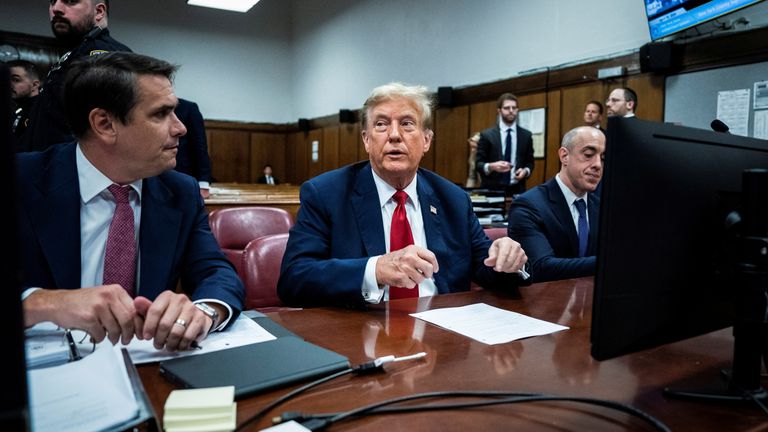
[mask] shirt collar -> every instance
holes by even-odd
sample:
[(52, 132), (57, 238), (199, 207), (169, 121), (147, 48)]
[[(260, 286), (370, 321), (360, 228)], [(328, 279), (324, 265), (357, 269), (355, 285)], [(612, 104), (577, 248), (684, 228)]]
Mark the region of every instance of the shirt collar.
[(499, 116), (499, 127), (502, 132), (506, 133), (507, 129), (512, 129), (512, 131), (516, 133), (516, 129), (517, 121), (513, 122), (511, 125), (507, 125), (501, 118), (501, 116)]
[(562, 192), (569, 207), (572, 206), (575, 201), (582, 198), (587, 202), (588, 197), (587, 193), (580, 197), (570, 190), (562, 181), (560, 178), (559, 172), (555, 177), (556, 181)]
[[(371, 169), (378, 194), (380, 203), (380, 207), (384, 207), (392, 198), (392, 197), (397, 190), (390, 185), (377, 175), (375, 171)], [(403, 190), (408, 196), (416, 211), (420, 209), (418, 198), (417, 185), (418, 173), (411, 182)]]
[[(114, 183), (100, 171), (85, 157), (79, 144), (76, 146), (76, 161), (81, 199), (83, 203), (87, 203)], [(141, 179), (129, 184), (137, 194), (140, 203), (143, 180)]]

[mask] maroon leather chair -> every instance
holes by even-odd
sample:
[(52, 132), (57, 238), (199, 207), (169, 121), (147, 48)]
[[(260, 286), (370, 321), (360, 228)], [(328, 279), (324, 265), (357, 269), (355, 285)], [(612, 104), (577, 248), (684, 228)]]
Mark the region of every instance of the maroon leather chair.
[(502, 237), (507, 236), (507, 228), (499, 227), (493, 227), (491, 228), (484, 228), (485, 233), (490, 239), (492, 241)]
[(247, 244), (253, 240), (266, 235), (287, 233), (294, 223), (290, 213), (283, 209), (268, 207), (249, 206), (220, 209), (214, 211), (209, 214), (209, 223), (212, 232), (225, 255), (235, 267), (241, 278), (243, 274), (241, 269), (243, 252)]
[(273, 308), (283, 306), (277, 294), (277, 283), (279, 278), (282, 259), (285, 251), (289, 234), (275, 234), (260, 237), (248, 243), (243, 252), (241, 265), (242, 271), (242, 278), (246, 293), (245, 298), (245, 308), (263, 310), (267, 308)]

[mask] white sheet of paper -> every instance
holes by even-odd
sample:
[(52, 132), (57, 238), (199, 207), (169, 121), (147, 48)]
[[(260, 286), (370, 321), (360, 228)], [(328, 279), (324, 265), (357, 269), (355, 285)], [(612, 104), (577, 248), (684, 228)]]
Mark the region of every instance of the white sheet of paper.
[(128, 376), (120, 348), (116, 347), (100, 350), (84, 359), (59, 366), (28, 371), (32, 423), (34, 431), (56, 431), (60, 432), (73, 431), (100, 430), (126, 422), (138, 416), (138, 406)]
[(719, 91), (717, 97), (717, 118), (728, 125), (732, 134), (744, 136), (748, 136), (748, 126), (750, 99), (750, 89), (737, 89), (739, 90)]
[[(236, 321), (226, 331), (211, 333), (200, 344), (202, 349), (191, 349), (184, 351), (171, 352), (164, 349), (160, 350), (155, 349), (151, 341), (133, 339), (127, 347), (132, 361), (136, 365), (207, 353), (276, 339), (275, 337), (254, 321), (240, 314)], [(105, 341), (98, 345), (104, 345)], [(110, 344), (107, 339), (106, 344)]]
[(753, 132), (754, 138), (763, 139), (768, 139), (768, 110), (760, 110), (754, 112), (754, 123)]
[(466, 336), (483, 343), (492, 345), (504, 343), (524, 338), (548, 334), (568, 329), (567, 327), (491, 306), (483, 303), (469, 305), (460, 307), (435, 309), (410, 315), (414, 317)]

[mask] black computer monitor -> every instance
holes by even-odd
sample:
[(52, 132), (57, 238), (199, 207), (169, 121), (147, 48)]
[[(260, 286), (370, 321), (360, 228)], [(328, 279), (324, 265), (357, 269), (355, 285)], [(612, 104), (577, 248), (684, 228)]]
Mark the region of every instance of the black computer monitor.
[(23, 334), (23, 324), (19, 283), (17, 253), (18, 247), (17, 239), (14, 178), (13, 147), (11, 139), (11, 117), (10, 80), (7, 66), (0, 61), (0, 181), (6, 193), (3, 199), (3, 209), (0, 213), (0, 224), (3, 228), (2, 243), (5, 249), (4, 258), (0, 260), (0, 303), (3, 307), (3, 311), (0, 315), (0, 326), (2, 326), (4, 359), (0, 377), (5, 389), (0, 394), (0, 429), (12, 431), (27, 430), (29, 425), (29, 418)]
[(742, 172), (747, 169), (768, 167), (768, 141), (636, 119), (612, 118), (608, 121), (605, 165), (602, 189), (591, 337), (593, 358), (602, 360), (699, 335), (730, 326), (738, 321), (737, 298), (743, 291), (743, 285), (730, 262), (736, 258), (733, 251), (733, 231), (726, 228), (727, 215), (741, 206)]

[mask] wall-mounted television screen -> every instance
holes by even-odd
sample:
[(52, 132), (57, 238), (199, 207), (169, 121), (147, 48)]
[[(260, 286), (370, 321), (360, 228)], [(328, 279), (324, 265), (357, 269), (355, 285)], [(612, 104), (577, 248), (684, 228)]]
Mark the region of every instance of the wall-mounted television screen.
[(714, 19), (737, 10), (760, 2), (764, 0), (644, 0), (651, 39), (654, 41)]

